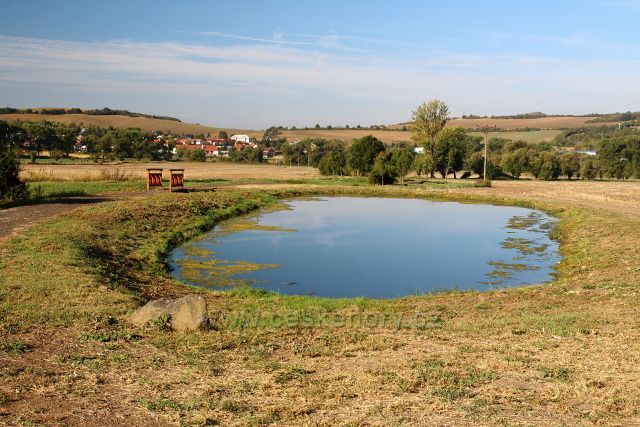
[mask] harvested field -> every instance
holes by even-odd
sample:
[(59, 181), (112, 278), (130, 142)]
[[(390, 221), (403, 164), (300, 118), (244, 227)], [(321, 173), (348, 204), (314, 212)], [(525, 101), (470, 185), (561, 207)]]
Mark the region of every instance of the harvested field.
[(608, 123), (587, 123), (596, 117), (579, 117), (563, 116), (561, 117), (549, 117), (534, 119), (492, 119), (488, 118), (476, 119), (456, 119), (449, 122), (449, 126), (460, 126), (466, 128), (474, 128), (479, 124), (497, 125), (498, 128), (507, 129), (522, 129), (526, 128), (539, 129), (560, 129), (599, 126), (605, 125)]
[(184, 168), (186, 180), (199, 179), (245, 179), (249, 178), (270, 179), (288, 179), (315, 178), (319, 176), (317, 169), (311, 167), (297, 166), (283, 166), (252, 164), (244, 164), (217, 162), (157, 162), (141, 163), (125, 163), (100, 165), (96, 164), (80, 164), (72, 165), (68, 164), (52, 165), (26, 164), (22, 166), (21, 175), (24, 179), (34, 181), (53, 181), (57, 180), (86, 181), (99, 180), (112, 175), (116, 175), (125, 179), (143, 179), (146, 175), (146, 168), (162, 168), (166, 170), (173, 168)]
[(119, 115), (98, 115), (76, 114), (53, 115), (41, 114), (1, 114), (0, 120), (9, 121), (17, 120), (35, 122), (44, 120), (68, 124), (73, 123), (80, 125), (107, 128), (112, 126), (119, 128), (139, 128), (144, 131), (152, 132), (157, 130), (168, 133), (183, 134), (196, 134), (203, 133), (206, 135), (210, 133), (215, 136), (219, 130), (226, 130), (230, 135), (236, 133), (246, 133), (246, 131), (234, 129), (213, 127), (170, 120), (156, 119), (144, 117), (134, 117)]

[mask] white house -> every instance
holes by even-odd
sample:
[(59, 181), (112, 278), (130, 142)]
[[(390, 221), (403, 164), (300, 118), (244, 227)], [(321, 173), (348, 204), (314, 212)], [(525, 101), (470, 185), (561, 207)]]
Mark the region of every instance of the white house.
[(584, 154), (590, 156), (595, 156), (597, 155), (597, 151), (595, 150), (576, 150), (575, 152), (578, 154)]
[(419, 154), (425, 153), (424, 152), (424, 147), (414, 147), (413, 149), (414, 153)]
[(247, 144), (250, 143), (250, 136), (246, 135), (233, 135), (229, 138), (232, 140), (236, 142), (247, 143)]

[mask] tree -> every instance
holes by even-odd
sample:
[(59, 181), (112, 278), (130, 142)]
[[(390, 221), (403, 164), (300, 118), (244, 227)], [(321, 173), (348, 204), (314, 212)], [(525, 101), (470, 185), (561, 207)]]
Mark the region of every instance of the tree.
[(16, 149), (22, 146), (26, 139), (26, 132), (20, 125), (8, 123), (4, 121), (0, 121), (0, 147), (8, 147), (12, 149)]
[(383, 143), (372, 135), (369, 135), (359, 139), (354, 139), (353, 143), (349, 148), (347, 156), (347, 166), (357, 175), (364, 175), (371, 171), (377, 155), (385, 150)]
[(388, 155), (381, 151), (376, 157), (372, 168), (369, 174), (369, 183), (373, 184), (388, 185), (395, 183), (397, 176), (397, 172), (395, 168), (391, 163)]
[(205, 162), (206, 160), (206, 154), (204, 150), (198, 149), (190, 150), (189, 157), (191, 161)]
[(24, 199), (28, 197), (29, 193), (26, 184), (21, 181), (19, 176), (20, 170), (20, 163), (17, 158), (11, 140), (5, 139), (5, 135), (0, 135), (0, 164), (0, 201), (11, 201)]
[(590, 158), (584, 158), (580, 165), (580, 174), (579, 174), (582, 179), (586, 179), (590, 180), (595, 179), (600, 175), (600, 167), (598, 161)]
[[(484, 154), (479, 151), (472, 154), (466, 161), (466, 168), (470, 171), (478, 175), (482, 178), (484, 170)], [(502, 174), (502, 170), (498, 164), (494, 163), (494, 159), (489, 159), (487, 163), (487, 179), (494, 179), (498, 177)]]
[(261, 163), (264, 161), (263, 156), (263, 152), (264, 146), (259, 146), (252, 148), (243, 150), (243, 153), (246, 154), (246, 160), (251, 163)]
[(401, 147), (393, 151), (391, 155), (391, 163), (396, 168), (397, 174), (400, 178), (402, 183), (404, 184), (404, 177), (408, 174), (412, 167), (415, 155), (413, 151), (409, 148), (405, 147)]
[(426, 155), (424, 153), (420, 154), (417, 154), (414, 159), (412, 166), (412, 169), (416, 172), (419, 177), (423, 174), (428, 174), (431, 170), (433, 166), (433, 162), (431, 157)]
[(542, 152), (537, 154), (530, 164), (530, 170), (534, 177), (544, 180), (554, 180), (558, 178), (561, 172), (560, 164), (555, 153), (549, 152)]
[(36, 152), (37, 157), (42, 150), (49, 150), (56, 142), (57, 137), (51, 124), (47, 122), (37, 122), (33, 123), (27, 123), (24, 125), (26, 132), (29, 145), (28, 148)]
[(560, 160), (561, 172), (562, 174), (567, 176), (569, 180), (575, 175), (580, 173), (580, 166), (578, 157), (576, 153), (566, 153), (561, 156)]
[(464, 162), (466, 131), (460, 127), (443, 129), (437, 134), (433, 152), (433, 166), (435, 170), (439, 171), (444, 179), (449, 173), (453, 173), (456, 179), (456, 171), (462, 169)]
[(501, 160), (500, 164), (501, 168), (509, 174), (518, 179), (522, 174), (528, 167), (528, 163), (527, 148), (519, 148), (514, 151), (509, 151), (503, 154)]
[(228, 133), (224, 130), (220, 130), (218, 133), (218, 138), (221, 139), (228, 139)]
[(265, 141), (270, 141), (276, 139), (277, 139), (281, 132), (280, 128), (275, 126), (271, 126), (264, 132), (262, 140)]
[(633, 135), (632, 136), (616, 137), (603, 140), (600, 149), (598, 152), (598, 157), (601, 163), (602, 171), (606, 176), (619, 179), (634, 176), (638, 177), (640, 174), (640, 137)]
[(176, 154), (178, 159), (182, 159), (189, 156), (188, 150), (187, 147), (183, 146), (177, 147), (176, 152)]
[(449, 113), (448, 106), (443, 102), (439, 100), (431, 100), (420, 105), (413, 111), (411, 127), (412, 133), (412, 138), (415, 142), (424, 147), (426, 155), (431, 157), (433, 163), (430, 172), (431, 179), (434, 177), (435, 167), (435, 151), (437, 142), (436, 138), (439, 132), (443, 129), (449, 118)]
[(321, 174), (326, 176), (329, 175), (334, 176), (338, 175), (342, 176), (345, 172), (346, 168), (346, 156), (344, 150), (335, 150), (329, 152), (323, 156), (318, 165), (318, 168)]

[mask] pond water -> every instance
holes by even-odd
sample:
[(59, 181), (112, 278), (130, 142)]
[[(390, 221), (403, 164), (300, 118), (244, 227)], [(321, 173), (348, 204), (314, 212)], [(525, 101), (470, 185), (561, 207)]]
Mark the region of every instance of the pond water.
[(169, 259), (173, 275), (186, 283), (220, 289), (241, 285), (250, 285), (285, 294), (314, 295), (326, 297), (355, 297), (390, 298), (447, 289), (480, 290), (544, 283), (553, 279), (554, 267), (559, 261), (558, 243), (549, 238), (549, 231), (556, 225), (556, 220), (542, 212), (523, 208), (409, 199), (347, 197), (323, 197), (323, 198), (286, 201), (280, 207), (224, 222), (202, 239), (188, 243), (174, 250)]

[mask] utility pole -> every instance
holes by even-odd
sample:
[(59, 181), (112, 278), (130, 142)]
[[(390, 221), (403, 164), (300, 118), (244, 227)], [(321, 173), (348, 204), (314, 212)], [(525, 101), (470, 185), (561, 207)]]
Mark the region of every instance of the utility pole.
[(487, 181), (487, 170), (488, 148), (488, 135), (492, 128), (494, 130), (498, 127), (494, 123), (493, 127), (487, 124), (483, 124), (485, 125), (477, 125), (477, 128), (482, 130), (480, 131), (483, 132), (485, 136), (484, 151), (484, 158), (483, 179)]

